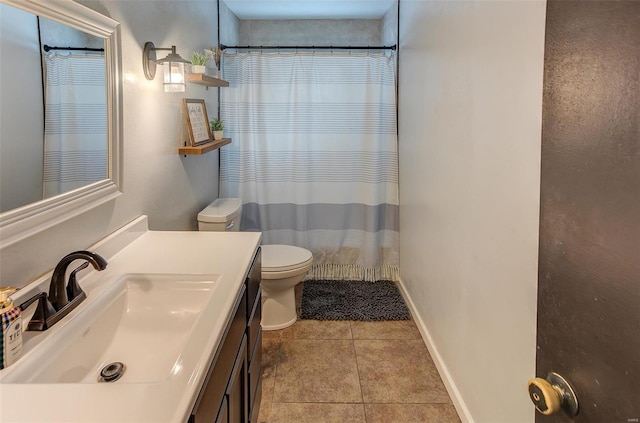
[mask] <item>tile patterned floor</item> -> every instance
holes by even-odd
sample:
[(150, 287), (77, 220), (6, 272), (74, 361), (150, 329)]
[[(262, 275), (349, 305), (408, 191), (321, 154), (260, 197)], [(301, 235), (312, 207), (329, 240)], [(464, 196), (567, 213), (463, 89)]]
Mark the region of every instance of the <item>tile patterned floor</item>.
[(419, 332), (413, 321), (366, 322), (354, 321), (324, 321), (300, 320), (285, 330), (263, 332), (263, 395), (259, 418), (260, 423), (333, 423), (415, 422), (452, 423), (460, 421)]

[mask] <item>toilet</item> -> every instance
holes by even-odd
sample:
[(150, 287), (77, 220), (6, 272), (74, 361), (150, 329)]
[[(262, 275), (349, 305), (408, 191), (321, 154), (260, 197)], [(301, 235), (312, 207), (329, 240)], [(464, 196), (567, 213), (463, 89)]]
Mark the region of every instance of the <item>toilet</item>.
[[(313, 263), (311, 252), (303, 248), (287, 245), (262, 245), (262, 266), (261, 277), (262, 299), (262, 317), (261, 322), (263, 330), (278, 330), (293, 325), (297, 319), (295, 299), (295, 286), (302, 281)], [(198, 214), (198, 226), (200, 231), (238, 231), (240, 227), (242, 204), (240, 198), (222, 198), (214, 201)]]

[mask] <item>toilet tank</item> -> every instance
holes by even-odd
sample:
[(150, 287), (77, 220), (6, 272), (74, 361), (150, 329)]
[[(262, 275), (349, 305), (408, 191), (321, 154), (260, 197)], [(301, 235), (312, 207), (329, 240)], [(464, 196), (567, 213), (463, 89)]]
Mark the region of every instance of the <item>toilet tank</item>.
[(198, 227), (200, 231), (239, 231), (241, 216), (242, 204), (240, 198), (221, 198), (215, 200), (198, 214)]

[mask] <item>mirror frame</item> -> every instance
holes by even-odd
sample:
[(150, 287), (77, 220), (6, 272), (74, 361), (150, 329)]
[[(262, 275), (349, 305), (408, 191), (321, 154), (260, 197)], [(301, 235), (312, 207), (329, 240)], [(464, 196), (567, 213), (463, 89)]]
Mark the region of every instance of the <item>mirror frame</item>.
[(0, 2), (66, 25), (104, 39), (106, 69), (108, 149), (108, 174), (107, 179), (0, 214), (0, 249), (22, 240), (90, 210), (121, 195), (123, 162), (122, 153), (122, 96), (120, 23), (72, 0), (0, 0)]

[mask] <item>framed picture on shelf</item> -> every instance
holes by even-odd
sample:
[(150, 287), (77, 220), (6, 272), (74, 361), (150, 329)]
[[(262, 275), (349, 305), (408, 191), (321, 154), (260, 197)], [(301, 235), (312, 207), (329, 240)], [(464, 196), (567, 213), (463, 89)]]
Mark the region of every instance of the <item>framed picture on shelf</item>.
[(198, 99), (185, 99), (183, 101), (184, 110), (186, 118), (190, 141), (192, 147), (205, 143), (213, 141), (212, 135), (210, 130), (208, 117), (204, 100)]

